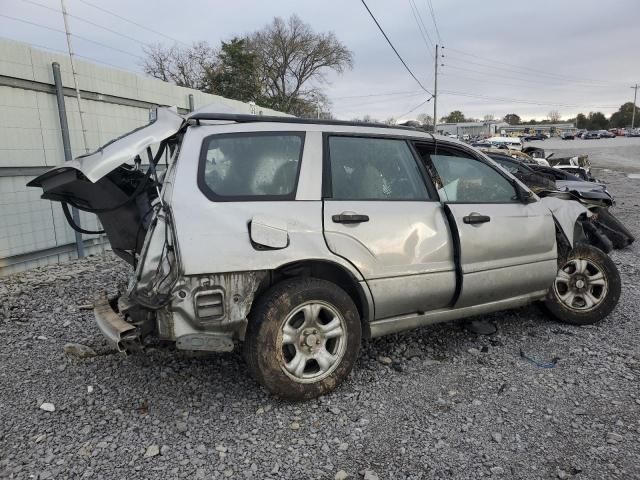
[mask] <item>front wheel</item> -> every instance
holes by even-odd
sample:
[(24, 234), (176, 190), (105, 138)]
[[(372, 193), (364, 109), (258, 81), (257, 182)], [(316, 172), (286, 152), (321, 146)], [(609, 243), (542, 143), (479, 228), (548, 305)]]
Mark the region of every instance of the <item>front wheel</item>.
[(250, 316), (244, 347), (247, 364), (253, 376), (273, 394), (293, 400), (310, 399), (330, 392), (345, 380), (354, 366), (359, 351), (361, 339), (361, 325), (357, 309), (351, 298), (338, 286), (328, 281), (312, 278), (296, 278), (279, 283), (266, 292), (256, 303)]
[(545, 300), (546, 307), (555, 318), (563, 322), (576, 325), (588, 325), (596, 323), (606, 317), (617, 305), (621, 291), (621, 282), (618, 270), (611, 258), (600, 250), (594, 247), (586, 245), (579, 245), (571, 250), (559, 269)]

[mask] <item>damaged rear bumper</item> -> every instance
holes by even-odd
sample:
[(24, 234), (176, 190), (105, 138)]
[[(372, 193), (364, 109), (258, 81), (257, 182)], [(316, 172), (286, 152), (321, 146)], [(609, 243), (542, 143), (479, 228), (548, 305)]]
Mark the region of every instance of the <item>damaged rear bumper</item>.
[(103, 334), (111, 344), (115, 346), (118, 351), (127, 353), (126, 352), (139, 348), (140, 344), (140, 333), (137, 327), (123, 320), (119, 314), (118, 314), (105, 294), (94, 301), (94, 313), (97, 325)]

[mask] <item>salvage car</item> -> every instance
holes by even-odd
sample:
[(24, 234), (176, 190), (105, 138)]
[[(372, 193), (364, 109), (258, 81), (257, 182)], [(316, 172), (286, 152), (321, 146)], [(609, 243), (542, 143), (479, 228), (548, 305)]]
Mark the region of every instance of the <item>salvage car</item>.
[(535, 157), (531, 156), (528, 154), (518, 150), (512, 150), (505, 147), (503, 148), (487, 147), (483, 145), (477, 146), (476, 144), (472, 144), (475, 148), (479, 148), (483, 152), (488, 154), (490, 153), (494, 153), (503, 155), (507, 155), (523, 163), (529, 164), (538, 165), (549, 167), (549, 164), (545, 158)]
[(505, 155), (494, 153), (486, 153), (489, 157), (516, 177), (541, 197), (552, 196), (582, 203), (593, 214), (583, 226), (590, 243), (608, 253), (612, 248), (620, 249), (631, 245), (635, 240), (634, 236), (608, 209), (615, 204), (613, 197), (609, 192), (604, 184), (586, 181), (558, 169), (526, 164)]
[[(485, 156), (459, 141), (410, 128), (286, 117), (224, 114), (205, 109), (184, 117), (167, 108), (159, 108), (153, 123), (35, 178), (28, 186), (42, 188), (43, 198), (97, 214), (115, 253), (133, 266), (130, 284), (118, 297), (96, 299), (94, 311), (98, 327), (121, 352), (143, 349), (152, 338), (175, 342), (176, 349), (225, 352), (242, 343), (249, 371), (269, 392), (291, 399), (309, 399), (329, 392), (345, 381), (356, 361), (363, 339), (543, 301), (552, 317), (578, 326), (602, 321), (616, 306), (621, 290), (619, 271), (607, 254), (589, 244), (582, 226), (591, 213), (581, 203), (540, 197)], [(164, 174), (158, 173), (162, 161), (168, 166)]]
[(490, 144), (496, 148), (502, 147), (506, 147), (513, 150), (523, 150), (522, 140), (518, 137), (496, 136), (487, 139), (486, 138), (486, 142)]
[[(562, 170), (550, 167), (545, 167), (527, 164), (512, 157), (492, 152), (485, 152), (490, 158), (521, 180), (527, 176), (533, 179), (536, 184), (544, 184), (546, 189), (566, 191), (573, 191), (579, 193), (596, 192), (600, 194), (597, 198), (601, 198), (606, 206), (610, 206), (614, 204), (614, 200), (604, 184), (585, 180), (567, 173)], [(542, 176), (550, 179), (549, 183), (543, 181), (538, 177), (534, 177), (534, 175)], [(531, 184), (526, 181), (524, 183), (532, 189)]]

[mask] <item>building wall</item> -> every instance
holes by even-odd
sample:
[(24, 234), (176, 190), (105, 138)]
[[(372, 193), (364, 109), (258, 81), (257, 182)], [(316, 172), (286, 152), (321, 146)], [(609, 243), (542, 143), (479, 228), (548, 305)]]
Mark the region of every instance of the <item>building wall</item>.
[[(60, 204), (39, 199), (41, 190), (24, 186), (28, 181), (47, 170), (64, 162), (64, 154), (56, 98), (52, 90), (53, 81), (52, 62), (60, 63), (63, 85), (71, 89), (74, 85), (68, 56), (42, 51), (23, 43), (0, 39), (0, 275), (33, 267), (75, 258), (74, 232), (66, 223)], [(208, 104), (217, 103), (223, 108), (232, 108), (239, 113), (261, 113), (278, 116), (282, 113), (236, 101), (177, 86), (131, 73), (76, 60), (79, 87), (83, 94), (82, 108), (89, 151), (93, 151), (110, 140), (147, 123), (149, 119), (149, 109), (156, 105), (176, 105), (182, 113), (188, 111), (190, 94), (196, 109)], [(73, 156), (84, 154), (78, 104), (72, 90), (67, 90), (65, 99)], [(89, 254), (105, 249), (106, 240), (93, 235), (84, 235), (86, 249)], [(84, 229), (94, 230), (98, 228), (95, 216), (81, 212), (81, 223)]]
[(446, 123), (437, 125), (437, 132), (442, 134), (455, 135), (461, 137), (466, 134), (472, 136), (483, 136), (487, 137), (495, 135), (505, 123), (485, 122), (464, 122), (460, 123)]
[(530, 134), (539, 133), (554, 134), (558, 135), (562, 132), (573, 132), (577, 131), (574, 123), (558, 123), (556, 124), (541, 124), (525, 125), (527, 124), (519, 125), (510, 125), (502, 128), (506, 134), (523, 134), (526, 132)]

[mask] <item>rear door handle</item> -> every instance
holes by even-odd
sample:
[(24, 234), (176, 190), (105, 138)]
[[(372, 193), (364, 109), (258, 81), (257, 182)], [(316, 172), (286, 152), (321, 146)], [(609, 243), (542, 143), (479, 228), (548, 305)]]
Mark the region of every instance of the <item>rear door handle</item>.
[(369, 221), (369, 216), (367, 215), (353, 213), (347, 212), (342, 212), (344, 213), (333, 215), (332, 218), (333, 222), (337, 223), (354, 224), (361, 223)]
[(490, 222), (490, 217), (488, 216), (473, 212), (474, 213), (471, 213), (467, 216), (463, 217), (463, 222), (466, 224), (477, 224)]

